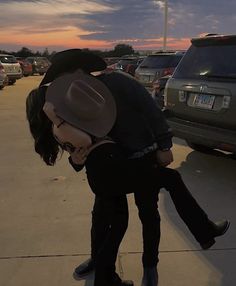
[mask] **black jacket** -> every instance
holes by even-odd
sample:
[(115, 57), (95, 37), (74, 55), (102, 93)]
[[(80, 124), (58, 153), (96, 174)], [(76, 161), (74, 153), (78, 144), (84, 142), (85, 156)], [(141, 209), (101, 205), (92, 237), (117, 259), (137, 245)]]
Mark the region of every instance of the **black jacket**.
[[(146, 89), (136, 80), (131, 76), (122, 72), (113, 72), (106, 74), (102, 74), (96, 77), (100, 80), (108, 87), (115, 99), (117, 111), (117, 116), (116, 121), (112, 129), (107, 135), (120, 145), (128, 157), (134, 153), (142, 150), (146, 147), (151, 146), (156, 142), (159, 150), (167, 149), (172, 147), (172, 133), (167, 123), (163, 113), (158, 107)], [(71, 158), (68, 159), (76, 171), (80, 171), (83, 167), (83, 166), (73, 164)]]
[(163, 113), (158, 107), (146, 89), (136, 80), (131, 76), (122, 72), (111, 72), (113, 73), (100, 75), (98, 78), (108, 87), (115, 99), (117, 110), (117, 116), (116, 121), (112, 129), (108, 135), (116, 142), (120, 144), (129, 155), (152, 145), (155, 141), (160, 149), (172, 148), (172, 133)]

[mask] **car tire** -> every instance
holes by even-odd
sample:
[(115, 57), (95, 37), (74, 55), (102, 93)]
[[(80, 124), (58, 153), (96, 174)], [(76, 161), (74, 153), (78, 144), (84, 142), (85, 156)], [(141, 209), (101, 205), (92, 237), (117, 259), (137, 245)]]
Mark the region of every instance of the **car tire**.
[(197, 151), (205, 153), (207, 153), (213, 150), (214, 148), (207, 146), (199, 144), (186, 140), (187, 145), (194, 150)]
[(8, 84), (10, 85), (14, 85), (16, 81), (17, 80), (10, 80)]

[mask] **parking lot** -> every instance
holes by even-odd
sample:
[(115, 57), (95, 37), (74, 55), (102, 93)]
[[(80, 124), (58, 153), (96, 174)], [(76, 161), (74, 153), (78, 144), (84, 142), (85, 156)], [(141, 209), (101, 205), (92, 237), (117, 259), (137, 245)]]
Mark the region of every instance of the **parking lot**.
[[(72, 276), (73, 268), (90, 256), (90, 239), (91, 211), (93, 203), (93, 195), (89, 189), (84, 172), (75, 173), (69, 165), (65, 153), (54, 168), (46, 166), (33, 150), (33, 143), (27, 125), (25, 111), (25, 99), (30, 90), (38, 85), (42, 77), (37, 75), (23, 78), (17, 81), (15, 85), (6, 87), (0, 91), (0, 120), (1, 142), (0, 154), (1, 158), (0, 177), (0, 286), (49, 286), (92, 285), (92, 274), (87, 280), (75, 281)], [(231, 158), (228, 154), (216, 151), (211, 154), (204, 154), (190, 149), (183, 140), (174, 137), (174, 145), (173, 150), (175, 161), (171, 166), (180, 172), (189, 188), (211, 219), (216, 220), (226, 218), (231, 221), (231, 226), (226, 235), (217, 239), (217, 243), (209, 251), (202, 251), (178, 216), (167, 193), (161, 190), (159, 206), (162, 222), (161, 221), (162, 234), (160, 246), (160, 261), (158, 269), (160, 277), (159, 286), (227, 286), (234, 286), (236, 282), (236, 214), (235, 210), (236, 194), (236, 160)], [(141, 260), (142, 246), (141, 227), (132, 194), (129, 197), (129, 227), (121, 246), (117, 264), (117, 270), (122, 277), (134, 280), (135, 285), (140, 285), (142, 274)]]

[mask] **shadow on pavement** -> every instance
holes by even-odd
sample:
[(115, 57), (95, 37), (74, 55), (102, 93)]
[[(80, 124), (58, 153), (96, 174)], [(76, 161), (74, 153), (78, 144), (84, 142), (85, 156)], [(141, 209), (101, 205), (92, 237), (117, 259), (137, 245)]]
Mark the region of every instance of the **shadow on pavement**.
[[(166, 211), (167, 218), (175, 229), (185, 241), (191, 250), (195, 250), (194, 254), (207, 261), (208, 265), (217, 270), (221, 278), (220, 284), (217, 285), (226, 286), (235, 285), (236, 273), (235, 274), (236, 252), (236, 241), (235, 243), (236, 230), (235, 226), (236, 222), (235, 208), (236, 194), (236, 160), (232, 160), (232, 155), (225, 154), (217, 151), (212, 151), (211, 154), (203, 154), (193, 150), (186, 158), (176, 170), (179, 171), (190, 191), (203, 209), (213, 221), (221, 220), (226, 218), (230, 220), (231, 224), (230, 228), (225, 236), (216, 239), (216, 243), (209, 251), (202, 251), (199, 245), (195, 240), (179, 217), (175, 210), (167, 192), (163, 191), (164, 197), (164, 207)], [(210, 280), (214, 280), (214, 277), (210, 277)], [(214, 283), (208, 285), (215, 285)]]

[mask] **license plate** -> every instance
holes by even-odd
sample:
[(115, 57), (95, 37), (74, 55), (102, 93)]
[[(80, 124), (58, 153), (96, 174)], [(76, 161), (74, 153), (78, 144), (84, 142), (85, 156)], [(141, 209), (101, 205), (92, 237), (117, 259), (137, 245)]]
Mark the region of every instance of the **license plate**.
[(215, 99), (215, 96), (211, 95), (201, 94), (197, 94), (197, 96), (196, 94), (193, 102), (194, 106), (207, 109), (212, 109)]

